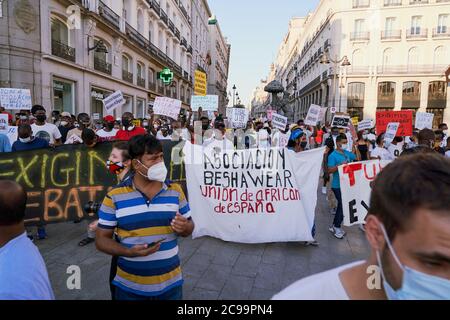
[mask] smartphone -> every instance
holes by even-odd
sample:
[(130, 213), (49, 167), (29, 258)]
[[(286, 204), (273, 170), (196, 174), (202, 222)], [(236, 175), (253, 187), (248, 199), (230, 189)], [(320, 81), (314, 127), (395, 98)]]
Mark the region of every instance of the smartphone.
[(167, 238), (163, 238), (163, 239), (158, 240), (160, 241), (150, 243), (149, 245), (148, 243), (148, 248), (152, 247), (156, 245), (165, 241), (166, 239), (167, 241)]

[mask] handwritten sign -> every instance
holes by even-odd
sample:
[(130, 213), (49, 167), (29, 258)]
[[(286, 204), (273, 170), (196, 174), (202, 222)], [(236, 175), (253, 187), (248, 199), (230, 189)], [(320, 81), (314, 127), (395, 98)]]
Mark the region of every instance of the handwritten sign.
[(283, 131), (287, 129), (286, 128), (288, 121), (287, 117), (285, 117), (276, 113), (273, 113), (272, 118), (272, 127)]
[(316, 126), (319, 121), (320, 121), (321, 109), (323, 109), (319, 106), (314, 104), (312, 104), (309, 109), (307, 116), (304, 123), (306, 124), (304, 125), (315, 126)]
[(415, 128), (421, 130), (426, 128), (431, 129), (433, 129), (433, 126), (434, 114), (431, 113), (419, 112), (416, 115), (416, 117)]
[(121, 106), (125, 104), (126, 102), (121, 91), (119, 90), (110, 95), (105, 99), (103, 101), (105, 109), (106, 110), (108, 114), (112, 114), (112, 113), (116, 108)]
[(181, 108), (181, 101), (176, 99), (166, 98), (168, 97), (157, 97), (155, 100), (153, 108), (155, 114), (157, 115), (161, 115), (169, 117), (173, 119), (177, 120), (179, 116)]
[(24, 89), (4, 88), (0, 88), (0, 105), (6, 109), (13, 110), (27, 110), (31, 109), (32, 105), (31, 97), (31, 93), (29, 89)]
[(363, 120), (358, 123), (358, 131), (362, 131), (372, 129), (374, 127), (373, 120), (369, 119), (365, 119), (367, 120)]
[(7, 134), (8, 137), (11, 145), (13, 145), (14, 142), (18, 140), (18, 127), (16, 126), (9, 126)]
[(347, 128), (350, 121), (350, 117), (345, 115), (335, 115), (333, 118), (332, 123), (332, 127), (345, 128)]
[(230, 114), (231, 116), (229, 120), (229, 124), (231, 124), (231, 128), (237, 129), (244, 128), (246, 127), (249, 115), (249, 111), (247, 109), (241, 108), (229, 108), (231, 109)]
[(412, 127), (413, 111), (385, 111), (383, 112), (376, 112), (376, 126), (377, 134), (382, 134), (380, 133), (386, 132), (388, 124), (390, 123), (394, 123), (398, 122), (400, 125), (397, 135), (404, 137), (408, 136), (412, 136), (413, 132)]
[(192, 111), (198, 111), (199, 108), (202, 108), (203, 111), (218, 111), (218, 108), (219, 100), (217, 95), (207, 95), (205, 96), (192, 96), (191, 101), (191, 107)]
[(387, 143), (391, 143), (397, 135), (400, 125), (400, 123), (396, 122), (398, 123), (390, 123), (387, 125), (387, 129), (385, 134), (384, 139)]
[(9, 133), (8, 132), (8, 115), (6, 114), (0, 114), (0, 133), (5, 134)]
[(194, 94), (197, 96), (205, 96), (207, 93), (207, 74), (199, 70), (196, 70), (194, 76)]

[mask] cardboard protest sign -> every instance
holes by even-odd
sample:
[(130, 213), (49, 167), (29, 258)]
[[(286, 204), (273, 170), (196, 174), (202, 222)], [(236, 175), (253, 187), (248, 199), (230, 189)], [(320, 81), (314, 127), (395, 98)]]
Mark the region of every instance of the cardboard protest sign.
[(14, 142), (18, 140), (18, 127), (16, 126), (9, 126), (7, 134), (8, 137), (11, 145), (13, 145)]
[(332, 126), (333, 127), (343, 128), (347, 128), (350, 121), (350, 117), (346, 115), (335, 115), (333, 118), (331, 127)]
[(404, 137), (408, 136), (412, 136), (413, 132), (412, 127), (413, 111), (384, 111), (382, 112), (376, 112), (376, 129), (378, 135), (386, 131), (388, 124), (397, 122), (401, 124), (400, 125), (397, 135)]
[(352, 119), (351, 117), (351, 122), (355, 127), (357, 126), (359, 122), (359, 118), (357, 117), (353, 117)]
[(110, 95), (106, 98), (103, 101), (104, 107), (108, 114), (112, 114), (113, 111), (117, 108), (125, 104), (126, 102), (121, 91), (119, 90)]
[(339, 167), (339, 173), (342, 196), (344, 219), (344, 226), (351, 226), (357, 224), (363, 224), (368, 212), (370, 202), (371, 188), (370, 183), (375, 180), (376, 177), (391, 161), (382, 161), (376, 160), (374, 161), (370, 161), (347, 164)]
[(191, 99), (191, 108), (193, 112), (198, 111), (199, 108), (202, 108), (203, 111), (218, 111), (219, 101), (218, 96), (216, 95), (207, 95), (205, 96), (192, 96)]
[(426, 128), (431, 129), (433, 129), (433, 126), (434, 114), (430, 113), (422, 112), (418, 112), (416, 115), (415, 129), (422, 130)]
[[(53, 148), (11, 153), (0, 153), (0, 179), (14, 180), (23, 186), (28, 195), (27, 209), (25, 218), (27, 225), (32, 225), (40, 222), (53, 223), (72, 221), (77, 218), (94, 217), (84, 212), (84, 206), (90, 201), (101, 203), (108, 190), (118, 183), (116, 175), (111, 174), (106, 168), (106, 163), (112, 149), (112, 143), (100, 143), (93, 148), (89, 148), (83, 145), (66, 145)], [(164, 156), (164, 161), (168, 170), (168, 179), (181, 184), (186, 192), (184, 166), (181, 160), (181, 153), (184, 143), (168, 141), (162, 141)]]
[(311, 231), (314, 224), (314, 215), (317, 199), (317, 190), (324, 148), (298, 153), (283, 149), (276, 148), (263, 150), (259, 149), (239, 150), (206, 151), (200, 146), (187, 143), (183, 151), (185, 155), (187, 186), (190, 192), (190, 205), (196, 226), (192, 237), (212, 236), (227, 241), (243, 243), (259, 243), (297, 241), (312, 241)]
[(247, 109), (241, 108), (230, 108), (230, 113), (229, 124), (230, 124), (232, 128), (237, 129), (244, 128), (246, 127), (249, 115), (249, 111)]
[(177, 120), (179, 116), (181, 108), (181, 101), (176, 99), (173, 99), (165, 97), (157, 97), (154, 103), (153, 110), (156, 115), (161, 115), (166, 116), (175, 120)]
[(276, 129), (283, 130), (283, 131), (285, 130), (288, 123), (288, 121), (287, 117), (280, 115), (276, 113), (273, 113), (272, 116), (272, 127)]
[(32, 105), (31, 93), (29, 89), (24, 89), (4, 88), (0, 88), (0, 105), (6, 109), (13, 110), (27, 110), (31, 109)]
[(374, 127), (373, 120), (369, 119), (365, 119), (358, 123), (358, 131), (369, 130), (373, 128)]
[(396, 122), (398, 123), (390, 123), (388, 124), (384, 138), (384, 139), (387, 143), (391, 143), (397, 135), (400, 125), (400, 123)]
[(322, 110), (321, 106), (320, 106), (313, 104), (312, 104), (309, 109), (307, 116), (304, 123), (309, 126), (316, 126), (317, 124), (320, 120), (321, 110)]
[(6, 114), (0, 114), (0, 133), (5, 134), (9, 133), (8, 132), (9, 125), (8, 122), (8, 115)]

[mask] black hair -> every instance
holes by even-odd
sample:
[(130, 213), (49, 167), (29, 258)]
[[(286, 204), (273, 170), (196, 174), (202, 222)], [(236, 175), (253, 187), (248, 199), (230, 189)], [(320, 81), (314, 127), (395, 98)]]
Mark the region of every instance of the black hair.
[(377, 145), (381, 144), (381, 143), (384, 139), (384, 134), (385, 133), (381, 134), (377, 137), (376, 142)]
[(371, 197), (369, 213), (379, 218), (385, 227), (392, 242), (397, 233), (408, 230), (408, 226), (412, 219), (419, 209), (427, 209), (436, 213), (450, 216), (450, 159), (444, 157), (436, 153), (430, 153), (424, 154), (420, 153), (401, 157), (387, 166), (377, 177), (373, 185)]
[(131, 159), (136, 159), (143, 156), (145, 154), (155, 154), (163, 152), (162, 143), (152, 135), (140, 135), (132, 138), (129, 142), (129, 154)]
[(444, 127), (448, 127), (446, 123), (443, 123), (439, 124), (438, 128), (439, 130), (443, 130)]
[(3, 192), (0, 192), (0, 226), (10, 226), (15, 225), (19, 223), (24, 220), (27, 198), (27, 194), (21, 185), (20, 185), (14, 181), (4, 180), (0, 182), (0, 188)]
[(86, 113), (80, 113), (79, 115), (78, 113), (77, 120), (78, 122), (82, 121), (83, 118), (89, 118), (90, 120), (90, 116)]
[(86, 128), (82, 131), (81, 138), (86, 145), (90, 145), (94, 143), (94, 141), (96, 138), (96, 134), (92, 129)]
[(200, 121), (207, 120), (209, 121), (209, 118), (205, 116), (202, 116), (200, 119)]
[(21, 137), (22, 133), (27, 132), (31, 132), (32, 134), (32, 129), (30, 125), (28, 124), (23, 124), (18, 127), (18, 136)]
[(31, 114), (34, 115), (36, 114), (36, 112), (41, 110), (46, 111), (44, 107), (41, 105), (34, 105), (31, 109)]
[(341, 142), (342, 140), (346, 140), (348, 139), (346, 135), (345, 134), (341, 134), (337, 136), (336, 141), (337, 142)]

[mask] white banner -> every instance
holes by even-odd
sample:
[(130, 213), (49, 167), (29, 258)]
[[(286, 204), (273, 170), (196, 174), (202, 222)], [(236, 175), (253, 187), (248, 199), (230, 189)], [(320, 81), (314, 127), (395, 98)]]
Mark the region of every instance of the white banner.
[(371, 188), (370, 183), (375, 180), (376, 177), (391, 161), (385, 161), (375, 160), (373, 161), (360, 162), (343, 165), (339, 167), (339, 173), (342, 197), (344, 220), (344, 226), (351, 226), (357, 224), (363, 224), (367, 215), (370, 203)]
[(309, 126), (316, 126), (317, 124), (321, 119), (320, 120), (321, 111), (322, 107), (314, 104), (312, 104), (309, 109), (307, 116), (304, 123)]
[(193, 112), (197, 111), (201, 107), (203, 111), (218, 111), (218, 108), (219, 100), (217, 95), (209, 95), (205, 96), (192, 96), (191, 99), (191, 108)]
[(103, 101), (105, 110), (106, 110), (108, 114), (112, 114), (112, 113), (116, 108), (121, 106), (125, 104), (126, 102), (121, 91), (119, 90), (110, 95), (106, 98)]
[(367, 120), (363, 120), (358, 123), (358, 131), (369, 130), (373, 128), (374, 126), (374, 121), (370, 119), (365, 119)]
[(0, 114), (0, 133), (5, 134), (9, 133), (8, 132), (9, 123), (8, 122), (8, 114)]
[(185, 155), (187, 185), (192, 213), (195, 224), (193, 238), (211, 236), (227, 241), (243, 243), (260, 243), (302, 241), (311, 241), (317, 200), (317, 191), (324, 148), (298, 153), (285, 149), (274, 148), (270, 149), (231, 150), (218, 153), (214, 148), (209, 149), (187, 143), (182, 151)]
[(236, 129), (245, 128), (247, 124), (249, 116), (249, 112), (247, 109), (241, 108), (231, 108), (230, 113), (229, 124), (231, 128)]
[(287, 117), (285, 117), (276, 113), (273, 113), (272, 116), (272, 127), (281, 130), (286, 130), (286, 128), (288, 121)]
[(161, 115), (169, 117), (175, 120), (177, 120), (179, 116), (182, 102), (180, 100), (168, 98), (166, 97), (157, 97), (155, 100), (153, 108), (154, 114), (159, 115)]
[(31, 97), (31, 93), (29, 89), (24, 89), (4, 88), (0, 88), (0, 105), (7, 110), (27, 110), (31, 109), (32, 105)]
[(422, 112), (418, 112), (416, 115), (415, 129), (422, 130), (426, 128), (431, 129), (433, 129), (433, 126), (434, 114), (430, 113)]

